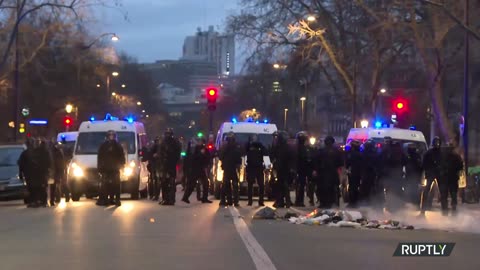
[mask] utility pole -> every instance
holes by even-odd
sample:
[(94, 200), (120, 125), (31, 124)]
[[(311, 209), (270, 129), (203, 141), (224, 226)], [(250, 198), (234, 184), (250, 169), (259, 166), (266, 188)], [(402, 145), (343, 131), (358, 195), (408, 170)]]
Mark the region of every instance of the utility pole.
[[(465, 169), (468, 176), (468, 164), (469, 158), (468, 154), (469, 140), (468, 136), (469, 128), (468, 130), (469, 114), (469, 32), (465, 30), (464, 45), (465, 43), (464, 66), (464, 89), (463, 110), (464, 108), (463, 114), (464, 118), (463, 137), (463, 144)], [(465, 19), (465, 24), (468, 28), (469, 24), (469, 0), (465, 0), (465, 7), (464, 11)]]
[(20, 81), (19, 72), (19, 43), (20, 27), (19, 23), (20, 17), (20, 4), (18, 0), (16, 2), (16, 19), (18, 23), (17, 25), (17, 29), (14, 29), (14, 31), (17, 31), (15, 38), (15, 42), (14, 65), (14, 104), (13, 102), (14, 119), (13, 138), (14, 142), (18, 142), (18, 130), (20, 127), (20, 119), (19, 115), (20, 101), (20, 94), (19, 79)]

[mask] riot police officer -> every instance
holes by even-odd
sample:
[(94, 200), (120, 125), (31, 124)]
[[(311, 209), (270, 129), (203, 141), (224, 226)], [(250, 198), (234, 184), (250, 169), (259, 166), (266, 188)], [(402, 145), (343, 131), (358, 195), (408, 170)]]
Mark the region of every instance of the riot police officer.
[(450, 193), (451, 199), (451, 209), (454, 216), (456, 214), (458, 185), (459, 175), (463, 168), (463, 161), (460, 155), (457, 153), (452, 145), (449, 145), (444, 151), (442, 158), (442, 176), (438, 180), (442, 213), (444, 216), (448, 215), (448, 196)]
[(373, 141), (367, 141), (364, 145), (363, 157), (364, 161), (364, 167), (361, 184), (360, 188), (361, 192), (362, 199), (369, 203), (370, 197), (377, 187), (376, 183), (378, 179), (378, 155)]
[(353, 140), (350, 145), (352, 147), (347, 155), (346, 162), (346, 167), (348, 171), (348, 184), (349, 206), (352, 207), (356, 207), (361, 194), (359, 192), (361, 181), (362, 175), (362, 171), (364, 167), (364, 161), (363, 156), (360, 151), (360, 142)]
[(153, 200), (157, 201), (159, 200), (160, 190), (160, 184), (159, 177), (157, 169), (157, 166), (158, 154), (157, 154), (160, 143), (160, 138), (158, 135), (154, 140), (153, 144), (151, 147), (148, 152), (148, 163), (147, 168), (149, 172), (148, 188), (150, 199)]
[(34, 149), (34, 143), (31, 139), (27, 139), (26, 144), (26, 148), (21, 154), (18, 161), (19, 173), (19, 178), (25, 181), (27, 189), (27, 195), (25, 199), (25, 203), (31, 207), (35, 205), (33, 204), (34, 198), (33, 180), (35, 176), (34, 172), (35, 162), (33, 153)]
[[(296, 169), (297, 176), (296, 191), (295, 206), (300, 207), (305, 207), (304, 200), (305, 188), (306, 184), (311, 182), (312, 180), (313, 167), (312, 156), (313, 155), (312, 150), (307, 144), (307, 140), (308, 136), (306, 132), (300, 132), (296, 134), (297, 146), (297, 152)], [(311, 205), (314, 202), (313, 193), (308, 194), (312, 197), (309, 198)]]
[(66, 164), (64, 156), (62, 150), (56, 142), (54, 138), (51, 143), (51, 149), (50, 149), (53, 161), (53, 177), (54, 183), (50, 185), (50, 205), (53, 206), (55, 205), (55, 202), (60, 202), (61, 193), (60, 191), (62, 188), (61, 184), (62, 184), (65, 173)]
[(206, 144), (201, 143), (196, 145), (190, 146), (194, 148), (193, 155), (190, 157), (191, 161), (190, 163), (191, 169), (189, 177), (186, 178), (187, 182), (186, 190), (182, 199), (186, 203), (190, 203), (189, 199), (198, 181), (202, 187), (203, 195), (201, 198), (202, 203), (212, 203), (212, 201), (208, 200), (209, 187), (209, 183), (207, 173), (210, 161), (210, 157), (209, 152), (205, 145)]
[(275, 179), (277, 187), (275, 207), (280, 208), (285, 207), (289, 208), (292, 204), (290, 196), (289, 184), (290, 180), (292, 165), (293, 161), (292, 152), (289, 148), (287, 141), (288, 137), (287, 133), (281, 130), (278, 134), (277, 142), (272, 155), (273, 157), (273, 167)]
[(341, 152), (334, 146), (335, 140), (332, 136), (327, 136), (324, 140), (324, 148), (319, 150), (315, 163), (315, 174), (320, 176), (318, 186), (320, 197), (320, 208), (331, 208), (333, 204), (339, 204), (339, 184), (340, 180), (339, 175), (339, 170), (344, 164)]
[[(125, 153), (123, 148), (117, 140), (117, 136), (114, 130), (107, 131), (107, 133), (105, 142), (99, 147), (98, 156), (97, 167), (101, 177), (101, 181), (99, 198), (96, 205), (107, 205), (111, 203), (114, 198), (116, 207), (121, 205), (120, 196), (121, 190), (120, 171), (124, 166), (126, 162)], [(110, 200), (108, 200), (108, 196), (110, 196)]]
[(435, 180), (438, 182), (444, 180), (439, 180), (442, 176), (441, 170), (442, 162), (441, 148), (442, 142), (439, 137), (435, 137), (432, 141), (432, 146), (425, 154), (423, 158), (423, 168), (425, 172), (426, 184), (422, 192), (421, 199), (421, 214), (425, 215), (425, 212), (429, 207), (431, 203), (431, 193), (432, 185)]
[[(222, 148), (219, 154), (219, 158), (222, 163), (222, 168), (224, 172), (222, 185), (221, 190), (220, 206), (230, 205), (239, 206), (239, 181), (238, 172), (242, 163), (242, 154), (240, 149), (235, 140), (234, 132), (229, 132), (226, 137), (227, 143)], [(233, 194), (233, 202), (232, 199), (232, 192)]]
[(419, 204), (417, 190), (419, 185), (423, 179), (421, 179), (423, 170), (422, 165), (422, 156), (418, 153), (418, 149), (414, 143), (410, 143), (407, 147), (407, 158), (405, 170), (406, 186), (406, 190), (407, 200), (413, 203)]
[(247, 143), (246, 150), (247, 164), (246, 169), (246, 173), (248, 185), (248, 204), (250, 207), (253, 203), (253, 186), (256, 180), (259, 188), (259, 206), (264, 206), (264, 189), (265, 185), (264, 180), (264, 164), (263, 157), (267, 155), (266, 150), (262, 143), (258, 141), (258, 135), (252, 135), (251, 142)]
[(165, 205), (175, 205), (175, 198), (176, 186), (175, 182), (176, 178), (176, 167), (180, 158), (181, 151), (181, 147), (180, 143), (174, 136), (173, 129), (168, 128), (165, 133), (164, 139), (158, 148), (157, 155), (159, 160), (158, 161), (159, 164), (158, 169), (160, 173), (160, 177), (162, 193), (162, 201), (158, 204)]

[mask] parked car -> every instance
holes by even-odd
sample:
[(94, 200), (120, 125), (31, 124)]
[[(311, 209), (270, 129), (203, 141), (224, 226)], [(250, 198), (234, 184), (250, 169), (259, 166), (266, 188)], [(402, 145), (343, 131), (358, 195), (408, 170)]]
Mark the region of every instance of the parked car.
[(0, 145), (0, 199), (3, 200), (24, 199), (26, 196), (26, 185), (24, 181), (19, 178), (19, 170), (17, 162), (21, 154), (26, 148), (24, 145)]

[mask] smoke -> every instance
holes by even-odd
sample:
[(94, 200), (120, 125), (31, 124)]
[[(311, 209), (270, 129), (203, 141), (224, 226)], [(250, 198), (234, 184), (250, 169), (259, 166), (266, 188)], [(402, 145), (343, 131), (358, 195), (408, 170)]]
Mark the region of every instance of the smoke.
[(407, 225), (411, 225), (418, 229), (445, 230), (443, 231), (459, 232), (480, 233), (480, 221), (478, 218), (480, 211), (477, 206), (467, 205), (459, 205), (457, 208), (457, 215), (453, 217), (450, 213), (449, 216), (443, 216), (440, 208), (437, 204), (429, 211), (426, 212), (425, 216), (420, 215), (420, 212), (417, 205), (407, 204), (397, 211), (393, 212), (383, 209), (367, 207), (358, 209), (370, 220), (395, 220)]

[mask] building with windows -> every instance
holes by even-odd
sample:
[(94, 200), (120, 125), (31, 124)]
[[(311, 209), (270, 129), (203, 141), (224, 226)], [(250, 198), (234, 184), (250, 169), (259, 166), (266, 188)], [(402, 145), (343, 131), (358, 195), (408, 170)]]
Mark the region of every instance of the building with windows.
[(184, 43), (182, 60), (190, 60), (205, 61), (215, 63), (217, 70), (217, 75), (223, 76), (227, 76), (234, 74), (235, 58), (235, 42), (234, 35), (228, 34), (222, 34), (214, 30), (214, 26), (209, 26), (208, 31), (202, 31), (201, 28), (197, 28), (197, 33), (193, 36), (186, 37)]

